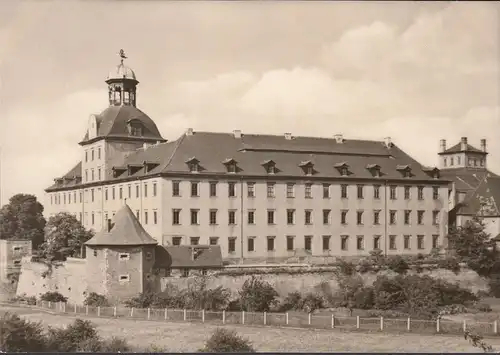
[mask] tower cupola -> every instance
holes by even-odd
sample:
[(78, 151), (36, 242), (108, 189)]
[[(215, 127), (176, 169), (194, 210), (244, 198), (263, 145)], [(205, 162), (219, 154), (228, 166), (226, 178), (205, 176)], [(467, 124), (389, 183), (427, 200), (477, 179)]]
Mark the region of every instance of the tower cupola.
[(109, 106), (120, 106), (127, 105), (136, 107), (136, 103), (137, 95), (136, 97), (137, 84), (139, 83), (133, 70), (124, 64), (124, 60), (128, 58), (122, 48), (119, 52), (120, 60), (120, 64), (109, 72), (106, 82), (108, 84), (109, 100)]

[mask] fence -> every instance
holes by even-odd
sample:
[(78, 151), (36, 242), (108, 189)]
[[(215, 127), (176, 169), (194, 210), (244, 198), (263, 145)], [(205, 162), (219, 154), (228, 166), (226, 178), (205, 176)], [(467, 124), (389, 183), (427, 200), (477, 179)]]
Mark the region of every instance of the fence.
[(42, 308), (65, 314), (77, 314), (107, 318), (115, 318), (160, 321), (170, 321), (197, 322), (215, 324), (229, 324), (252, 325), (320, 329), (340, 329), (354, 331), (403, 332), (422, 334), (453, 334), (462, 335), (466, 329), (479, 335), (486, 336), (498, 336), (498, 322), (459, 322), (441, 319), (435, 320), (401, 319), (387, 318), (341, 317), (330, 315), (293, 312), (287, 313), (268, 313), (242, 312), (166, 309), (150, 308), (146, 309), (121, 307), (94, 307), (58, 302), (37, 301), (36, 306)]

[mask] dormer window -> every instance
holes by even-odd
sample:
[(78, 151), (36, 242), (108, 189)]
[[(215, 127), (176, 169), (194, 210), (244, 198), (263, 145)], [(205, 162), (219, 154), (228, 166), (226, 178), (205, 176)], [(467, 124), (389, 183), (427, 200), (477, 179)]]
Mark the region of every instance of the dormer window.
[(233, 158), (229, 158), (225, 160), (224, 159), (223, 163), (226, 167), (228, 173), (236, 173), (237, 171), (237, 162)]
[(129, 120), (128, 123), (128, 132), (130, 136), (133, 136), (138, 137), (143, 136), (143, 127), (142, 122), (141, 122), (138, 120)]
[(122, 173), (129, 169), (130, 168), (120, 167), (113, 167), (112, 169), (114, 179), (115, 178), (119, 177)]
[(299, 167), (301, 167), (306, 175), (308, 176), (312, 176), (314, 173), (314, 164), (310, 161), (304, 161), (299, 164)]
[(199, 160), (194, 157), (192, 157), (186, 161), (186, 163), (188, 166), (190, 172), (193, 173), (197, 173), (200, 171)]
[(375, 164), (369, 164), (365, 167), (371, 172), (372, 176), (376, 177), (380, 177), (381, 175), (381, 168), (379, 165)]
[(408, 165), (398, 165), (396, 168), (396, 170), (400, 171), (404, 178), (409, 178), (412, 176), (411, 171), (411, 167)]
[(339, 172), (341, 176), (348, 176), (349, 174), (349, 167), (347, 163), (346, 162), (343, 162), (339, 163), (334, 165), (334, 166)]
[(431, 168), (425, 168), (422, 170), (428, 174), (428, 175), (434, 179), (439, 179), (440, 177), (440, 172), (438, 168), (434, 167), (429, 167)]
[(276, 165), (274, 161), (270, 160), (265, 160), (261, 165), (266, 169), (266, 173), (269, 174), (275, 174), (276, 172)]

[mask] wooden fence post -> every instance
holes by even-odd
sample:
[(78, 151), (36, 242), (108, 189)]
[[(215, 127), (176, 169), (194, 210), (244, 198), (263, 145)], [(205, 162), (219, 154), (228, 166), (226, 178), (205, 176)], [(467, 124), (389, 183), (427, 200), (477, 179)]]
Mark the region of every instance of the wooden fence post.
[(86, 309), (86, 315), (90, 314), (89, 313), (89, 307), (87, 304)]
[(289, 315), (287, 311), (286, 316), (286, 325), (290, 324), (289, 323)]
[(494, 334), (498, 334), (498, 323), (496, 319), (493, 324), (493, 330)]
[(75, 303), (74, 308), (74, 313), (77, 313), (77, 306)]
[(187, 311), (188, 310), (184, 309), (184, 313), (183, 318), (184, 316), (184, 321), (188, 320), (187, 319)]
[(150, 320), (150, 316), (151, 310), (149, 307), (147, 310), (147, 319)]
[(360, 329), (360, 316), (357, 316), (356, 319), (356, 329)]
[(130, 317), (132, 318), (133, 317), (133, 313), (134, 309), (133, 307), (131, 308)]
[(266, 325), (267, 321), (267, 312), (264, 312), (264, 316), (263, 321), (264, 321), (264, 325)]
[(51, 309), (51, 301), (48, 301), (48, 308)]
[(463, 323), (463, 331), (466, 332), (467, 328), (466, 320), (464, 318)]
[(225, 310), (223, 310), (222, 315), (222, 323), (225, 324), (226, 320), (226, 315)]
[(97, 316), (100, 317), (100, 306), (98, 306), (97, 311)]
[(164, 317), (164, 318), (166, 321), (168, 317), (168, 313), (167, 308), (165, 308)]
[(335, 318), (333, 313), (331, 316), (331, 328), (333, 329), (335, 326)]
[(205, 323), (205, 311), (203, 308), (202, 313), (202, 322)]
[(439, 333), (440, 331), (440, 320), (439, 316), (436, 320), (436, 332)]
[(384, 329), (384, 319), (381, 315), (380, 320), (380, 330), (383, 331)]
[(309, 313), (308, 316), (308, 325), (311, 325), (311, 313)]
[(407, 322), (407, 331), (410, 332), (411, 330), (411, 319), (412, 318), (408, 317)]
[(113, 311), (113, 315), (116, 319), (117, 315), (117, 308), (115, 305)]
[(242, 324), (245, 324), (245, 311), (242, 311)]

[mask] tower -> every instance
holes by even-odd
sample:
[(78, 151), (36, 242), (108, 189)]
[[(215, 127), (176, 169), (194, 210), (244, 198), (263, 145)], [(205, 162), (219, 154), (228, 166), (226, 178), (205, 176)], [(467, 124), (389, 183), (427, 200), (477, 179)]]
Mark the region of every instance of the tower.
[(121, 60), (120, 64), (115, 69), (110, 72), (106, 81), (108, 85), (109, 101), (110, 106), (130, 105), (136, 107), (136, 89), (139, 82), (137, 80), (134, 71), (128, 67), (124, 65), (124, 59), (128, 59), (127, 58), (123, 49), (121, 49), (119, 53)]
[(487, 154), (486, 139), (481, 139), (480, 144), (480, 149), (476, 148), (468, 143), (468, 137), (462, 137), (460, 142), (449, 148), (446, 147), (446, 140), (442, 139), (440, 142), (439, 161), (439, 169), (455, 169), (462, 168), (482, 170), (487, 170)]

